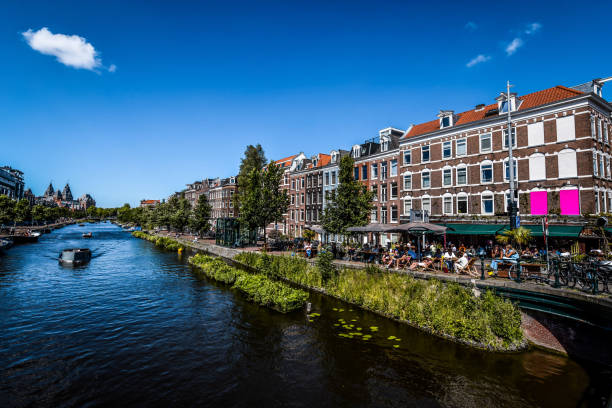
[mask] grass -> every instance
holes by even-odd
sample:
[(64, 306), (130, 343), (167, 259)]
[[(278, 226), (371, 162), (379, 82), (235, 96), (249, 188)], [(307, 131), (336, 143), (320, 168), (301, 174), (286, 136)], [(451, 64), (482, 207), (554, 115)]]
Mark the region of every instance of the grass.
[(131, 233), (134, 237), (144, 239), (148, 241), (152, 242), (158, 247), (166, 250), (173, 251), (184, 250), (184, 246), (177, 241), (173, 239), (166, 237), (160, 237), (148, 234), (144, 232), (140, 231), (135, 231)]
[(438, 334), (469, 342), (474, 342), (497, 349), (510, 349), (522, 344), (521, 315), (517, 306), (488, 290), (479, 297), (475, 297), (469, 289), (455, 283), (446, 284), (436, 280), (418, 280), (408, 275), (385, 272), (377, 268), (371, 268), (367, 270), (342, 269), (331, 279), (322, 279), (328, 272), (311, 265), (303, 259), (286, 256), (272, 256), (267, 254), (241, 253), (235, 257), (236, 260), (256, 269), (261, 274), (286, 278), (291, 282), (322, 290), (341, 299), (367, 309), (409, 322), (414, 325)]
[(212, 279), (222, 282), (229, 285), (241, 292), (251, 301), (263, 306), (285, 313), (301, 308), (308, 297), (308, 293), (302, 290), (296, 289), (261, 274), (251, 274), (231, 267), (220, 259), (201, 254), (197, 254), (190, 258), (189, 262), (203, 271), (205, 275)]

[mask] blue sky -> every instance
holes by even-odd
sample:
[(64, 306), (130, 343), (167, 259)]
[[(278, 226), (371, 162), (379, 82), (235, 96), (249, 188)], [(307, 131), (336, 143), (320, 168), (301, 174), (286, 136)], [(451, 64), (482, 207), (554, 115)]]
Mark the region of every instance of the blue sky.
[[(92, 193), (100, 206), (136, 205), (141, 198), (162, 198), (199, 178), (234, 175), (246, 144), (262, 143), (268, 158), (280, 158), (303, 150), (307, 155), (347, 147), (377, 135), (377, 130), (389, 126), (400, 128), (433, 119), (440, 109), (466, 110), (479, 103), (491, 103), (510, 79), (519, 95), (556, 85), (570, 86), (612, 74), (610, 2), (588, 2), (588, 7), (572, 2), (445, 2), (324, 1), (239, 2), (149, 1), (36, 2), (4, 2), (0, 19), (0, 113), (0, 162), (24, 170), (27, 185), (40, 195), (51, 179), (60, 188), (69, 180), (74, 194)], [(612, 100), (612, 89), (603, 94)]]

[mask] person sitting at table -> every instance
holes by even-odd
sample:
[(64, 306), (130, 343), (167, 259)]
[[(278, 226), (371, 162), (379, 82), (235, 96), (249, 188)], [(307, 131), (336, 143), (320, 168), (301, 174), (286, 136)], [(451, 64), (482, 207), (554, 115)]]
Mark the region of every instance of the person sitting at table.
[(409, 267), (410, 270), (413, 270), (419, 267), (424, 268), (428, 268), (433, 264), (433, 260), (431, 256), (429, 254), (422, 262), (416, 261), (412, 262), (410, 266)]
[(377, 257), (380, 251), (379, 248), (379, 246), (374, 245), (371, 250), (369, 254), (367, 254), (367, 262), (371, 263), (376, 261), (377, 259)]
[(399, 252), (397, 249), (397, 247), (389, 252), (389, 255), (388, 262), (385, 263), (385, 267), (388, 269), (393, 266), (396, 262), (396, 260), (400, 257)]
[(304, 245), (304, 247), (305, 253), (307, 258), (311, 258), (312, 252), (312, 247), (309, 241), (306, 241)]
[(529, 248), (526, 248), (522, 251), (521, 256), (523, 257), (532, 258), (533, 256), (533, 255), (531, 251)]
[(509, 244), (507, 244), (502, 259), (509, 260), (515, 260), (519, 258), (519, 255), (517, 251)]
[(443, 255), (443, 261), (445, 264), (448, 272), (454, 271), (453, 270), (454, 262), (457, 258), (454, 251), (450, 250), (447, 247), (447, 249)]
[(463, 253), (467, 250), (464, 244), (460, 242), (458, 250), (459, 253)]
[(382, 265), (386, 266), (393, 262), (393, 260), (391, 254), (392, 253), (390, 253), (384, 249), (382, 249), (382, 255), (381, 259)]
[(460, 273), (464, 270), (467, 265), (469, 261), (468, 257), (466, 252), (463, 252), (460, 258), (455, 262), (454, 267), (454, 272), (456, 273)]
[(399, 253), (400, 257), (396, 259), (396, 267), (395, 269), (406, 266), (413, 257), (411, 257), (408, 253), (413, 251), (399, 251)]

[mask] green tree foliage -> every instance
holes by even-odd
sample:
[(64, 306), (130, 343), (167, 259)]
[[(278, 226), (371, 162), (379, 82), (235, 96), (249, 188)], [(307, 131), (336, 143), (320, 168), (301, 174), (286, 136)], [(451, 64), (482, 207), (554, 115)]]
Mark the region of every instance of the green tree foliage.
[(32, 209), (32, 216), (33, 220), (39, 223), (45, 220), (45, 207), (41, 205), (35, 205)]
[(240, 221), (251, 230), (262, 228), (264, 232), (264, 242), (266, 239), (265, 227), (272, 222), (282, 221), (283, 214), (287, 211), (289, 200), (287, 193), (280, 188), (284, 172), (282, 168), (271, 161), (264, 171), (252, 169), (244, 180), (242, 186), (239, 190), (240, 216)]
[(29, 201), (26, 199), (22, 199), (16, 203), (15, 208), (15, 221), (19, 223), (26, 222), (31, 220), (31, 211)]
[(189, 218), (189, 227), (192, 231), (196, 232), (201, 235), (210, 229), (210, 225), (209, 220), (211, 213), (211, 207), (205, 194), (201, 194), (198, 198), (196, 205), (193, 209)]
[(506, 230), (496, 237), (497, 241), (503, 244), (511, 243), (521, 248), (526, 245), (530, 242), (532, 238), (531, 232), (528, 228), (520, 227), (515, 229), (510, 230)]
[(247, 177), (252, 170), (256, 170), (261, 171), (265, 166), (267, 162), (262, 146), (258, 143), (256, 146), (250, 145), (247, 146), (244, 153), (244, 156), (241, 161), (239, 172), (239, 186), (240, 184), (240, 177)]
[(12, 199), (5, 195), (0, 195), (0, 225), (8, 225), (14, 221), (15, 207), (15, 203)]
[(365, 185), (354, 179), (354, 160), (349, 156), (343, 156), (340, 161), (339, 168), (339, 185), (337, 189), (331, 196), (322, 218), (322, 224), (325, 230), (331, 233), (346, 235), (346, 228), (357, 226), (364, 226), (368, 224), (372, 205), (373, 193), (367, 189)]

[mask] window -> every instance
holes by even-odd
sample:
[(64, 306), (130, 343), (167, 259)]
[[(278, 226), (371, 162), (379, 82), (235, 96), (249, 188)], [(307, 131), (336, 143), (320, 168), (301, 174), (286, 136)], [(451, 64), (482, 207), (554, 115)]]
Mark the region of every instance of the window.
[(597, 153), (595, 152), (593, 152), (593, 172), (594, 176), (598, 177), (598, 168), (597, 157)]
[(376, 222), (377, 220), (377, 218), (378, 212), (376, 207), (371, 210), (371, 222)]
[(304, 221), (304, 211), (302, 208), (300, 211), (300, 221)]
[(441, 118), (441, 128), (445, 128), (446, 127), (451, 126), (451, 117), (449, 116), (445, 116)]
[(599, 191), (596, 190), (594, 191), (595, 195), (595, 214), (600, 213), (600, 206)]
[[(508, 132), (507, 128), (503, 130), (503, 148), (506, 149), (508, 148)], [(516, 143), (516, 128), (512, 126), (511, 130), (512, 136), (512, 147), (516, 149), (517, 144)]]
[(360, 156), (360, 150), (361, 150), (359, 145), (354, 145), (352, 149), (352, 157), (355, 158), (359, 158)]
[(387, 162), (385, 161), (386, 162), (381, 162), (381, 180), (386, 180), (388, 175), (387, 170)]
[(304, 204), (304, 193), (301, 193), (300, 200), (300, 205)]
[(449, 141), (447, 141), (442, 143), (442, 158), (445, 159), (450, 158), (452, 155), (452, 143)]
[(448, 168), (443, 170), (443, 186), (451, 186), (452, 184), (452, 169), (450, 168)]
[(483, 162), (480, 167), (481, 167), (481, 183), (489, 183), (493, 182), (493, 166), (492, 162), (488, 161), (487, 162)]
[(371, 188), (371, 190), (374, 195), (373, 200), (376, 201), (378, 200), (378, 186), (376, 185), (372, 185)]
[(326, 186), (329, 185), (330, 181), (330, 176), (329, 172), (326, 172), (325, 175), (325, 184)]
[[(504, 181), (508, 181), (510, 176), (509, 169), (509, 160), (505, 158), (504, 163)], [(514, 181), (518, 181), (517, 174), (518, 163), (516, 158), (513, 158), (513, 177)]]
[(480, 151), (481, 153), (488, 152), (492, 151), (492, 138), (491, 133), (486, 133), (488, 134), (484, 134), (480, 135)]
[(381, 187), (381, 202), (386, 202), (387, 200), (387, 184), (382, 184)]
[(531, 215), (548, 215), (548, 200), (547, 191), (543, 190), (541, 191), (534, 191), (530, 192), (530, 207)]
[(408, 198), (404, 200), (404, 210), (403, 214), (407, 216), (409, 216), (412, 209), (412, 199), (410, 198)]
[(295, 203), (295, 195), (292, 194), (291, 197), (291, 205), (294, 205)]
[(445, 195), (443, 198), (443, 214), (452, 214), (452, 196), (450, 195)]
[(482, 214), (492, 215), (494, 212), (493, 198), (493, 194), (489, 193), (484, 193), (481, 197), (482, 210)]
[(387, 151), (389, 148), (389, 139), (385, 137), (386, 138), (382, 138), (381, 145), (381, 151)]
[(368, 167), (367, 165), (363, 165), (362, 168), (362, 180), (367, 180)]
[(528, 125), (528, 146), (536, 146), (544, 144), (544, 133), (543, 122), (533, 123)]
[(430, 171), (428, 170), (423, 170), (421, 174), (421, 180), (422, 184), (421, 188), (430, 188)]
[(412, 178), (411, 174), (407, 174), (403, 176), (403, 189), (406, 190), (411, 190), (412, 188)]
[(467, 195), (459, 195), (457, 198), (457, 214), (467, 214), (468, 212), (468, 199)]
[(600, 177), (603, 178), (605, 177), (605, 172), (604, 157), (600, 153), (599, 158), (600, 167), (599, 165), (600, 175)]
[(296, 185), (295, 180), (292, 180), (291, 187), (294, 191), (296, 187)]
[(421, 160), (423, 163), (431, 161), (430, 160), (430, 146), (423, 146), (421, 149), (421, 156), (422, 154)]
[(610, 157), (608, 156), (607, 155), (605, 159), (606, 163), (606, 176), (609, 180), (611, 177), (611, 172), (610, 161)]
[(391, 182), (391, 193), (390, 198), (393, 199), (397, 199), (398, 195), (398, 187), (397, 182), (393, 182), (392, 184)]
[(603, 133), (602, 130), (602, 120), (600, 119), (598, 119), (598, 140), (602, 140)]
[(397, 222), (398, 218), (398, 207), (396, 206), (391, 206), (391, 222)]
[(392, 177), (397, 176), (397, 160), (395, 159), (390, 161), (391, 165), (390, 176)]
[(378, 165), (379, 164), (375, 163), (371, 165), (371, 178), (374, 179), (378, 178)]
[(563, 189), (559, 192), (560, 202), (560, 211), (561, 215), (580, 215), (579, 194), (579, 190), (574, 188), (570, 189)]
[(422, 200), (422, 210), (427, 212), (429, 215), (431, 212), (431, 199), (428, 197), (423, 197)]
[(604, 123), (603, 131), (604, 141), (606, 143), (610, 142), (609, 141), (608, 136), (608, 127), (607, 123)]
[(304, 187), (304, 179), (302, 176), (301, 181), (301, 189), (305, 188)]
[(529, 180), (533, 181), (538, 180), (546, 180), (546, 173), (545, 158), (544, 154), (540, 153), (533, 153), (529, 158)]
[(405, 150), (404, 153), (403, 160), (403, 164), (406, 165), (410, 165), (411, 163), (411, 150)]
[(467, 167), (465, 166), (459, 166), (461, 167), (457, 167), (456, 172), (457, 181), (457, 185), (466, 185), (467, 183)]
[(575, 132), (574, 115), (568, 116), (556, 119), (557, 137), (557, 141), (566, 141), (575, 139)]
[(354, 167), (354, 178), (355, 180), (359, 180), (359, 169), (358, 167)]
[(559, 178), (577, 177), (577, 168), (576, 151), (572, 149), (564, 149), (558, 153), (558, 166)]
[(456, 156), (463, 156), (467, 154), (467, 141), (464, 137), (463, 139), (460, 139), (456, 140)]
[(332, 185), (335, 185), (336, 183), (336, 171), (332, 171)]
[(593, 116), (592, 115), (590, 119), (591, 121), (591, 135), (593, 139), (596, 139), (596, 134), (595, 117)]
[(382, 207), (381, 210), (381, 223), (386, 224), (388, 220), (387, 217), (387, 209), (386, 207)]

